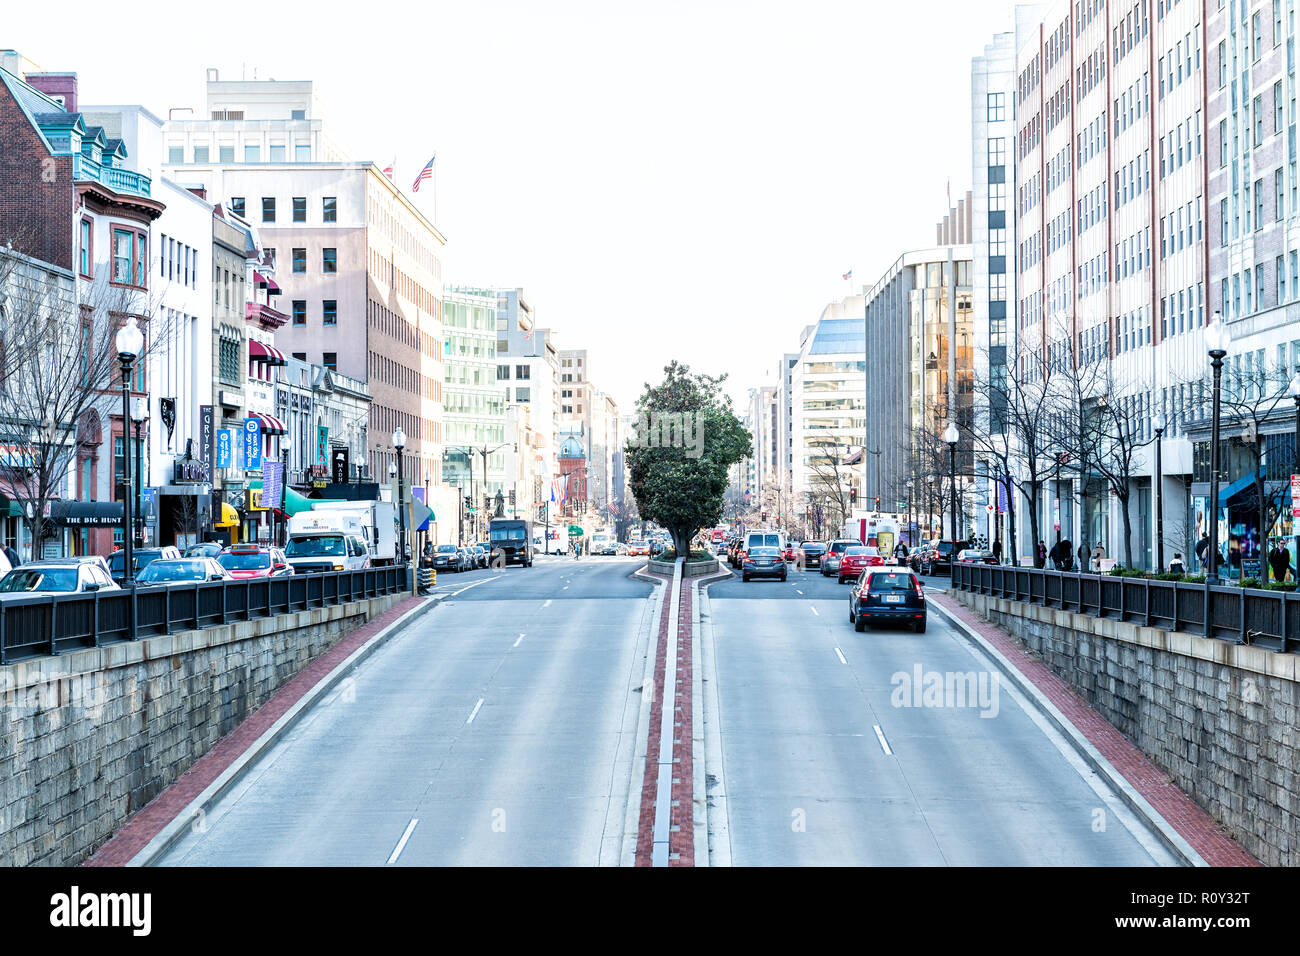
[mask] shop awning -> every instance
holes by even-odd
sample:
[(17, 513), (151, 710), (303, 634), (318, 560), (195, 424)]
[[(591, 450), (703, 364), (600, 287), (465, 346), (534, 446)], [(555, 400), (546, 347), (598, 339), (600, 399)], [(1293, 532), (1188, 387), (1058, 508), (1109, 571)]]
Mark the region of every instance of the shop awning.
[(70, 501), (53, 501), (50, 506), (50, 519), (56, 526), (79, 527), (109, 527), (121, 525), (123, 518), (123, 506), (122, 502)]
[(2, 492), (0, 492), (0, 517), (22, 517), (24, 513), (22, 506), (17, 502)]
[(286, 365), (287, 361), (283, 353), (273, 347), (254, 340), (249, 340), (249, 355), (251, 360), (265, 363), (274, 366), (281, 366)]
[(281, 421), (273, 416), (259, 413), (254, 413), (250, 416), (259, 421), (261, 428), (261, 432), (266, 435), (281, 435), (285, 434), (287, 430)]
[(275, 295), (281, 294), (281, 289), (275, 281), (254, 269), (255, 284), (265, 286), (268, 290), (268, 294)]
[[(286, 486), (284, 490), (284, 514), (291, 517), (301, 512), (310, 511), (314, 504), (320, 503), (325, 499), (311, 499)], [(247, 487), (251, 490), (261, 491), (262, 485), (261, 480), (253, 480), (248, 482)], [(331, 501), (337, 501), (341, 499), (327, 499)]]
[(1235, 481), (1226, 487), (1221, 487), (1219, 491), (1219, 499), (1221, 507), (1228, 504), (1232, 499), (1242, 492), (1253, 488), (1256, 478), (1256, 473), (1249, 473)]
[(220, 519), (214, 522), (215, 527), (230, 527), (237, 526), (239, 522), (238, 514), (234, 507), (227, 502), (220, 502)]

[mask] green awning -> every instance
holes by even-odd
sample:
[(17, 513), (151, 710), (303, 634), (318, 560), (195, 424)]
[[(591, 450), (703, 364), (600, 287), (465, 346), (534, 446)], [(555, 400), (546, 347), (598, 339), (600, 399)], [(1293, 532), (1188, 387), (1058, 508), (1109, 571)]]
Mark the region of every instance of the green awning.
[[(310, 511), (314, 504), (322, 503), (325, 499), (309, 499), (291, 488), (284, 487), (284, 512), (290, 517), (302, 512)], [(248, 482), (247, 487), (251, 490), (261, 490), (262, 486), (261, 480), (253, 480)], [(329, 499), (329, 501), (340, 501), (340, 499)]]
[(24, 517), (24, 512), (22, 508), (19, 504), (2, 493), (0, 493), (0, 517)]

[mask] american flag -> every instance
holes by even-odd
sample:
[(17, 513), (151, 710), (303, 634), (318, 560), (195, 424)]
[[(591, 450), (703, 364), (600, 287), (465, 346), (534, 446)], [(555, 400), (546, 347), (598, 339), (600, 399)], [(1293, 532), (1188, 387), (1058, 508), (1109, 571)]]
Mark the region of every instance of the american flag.
[(433, 169), (436, 157), (436, 152), (416, 178), (412, 188), (413, 192), (418, 191), (420, 184), (423, 180), (431, 178), (433, 174)]
[(552, 500), (557, 501), (562, 504), (567, 498), (568, 494), (569, 476), (565, 475), (555, 479), (552, 484)]
[(852, 270), (850, 270), (842, 275), (842, 279), (846, 281), (850, 280), (852, 276)]
[(391, 180), (394, 178), (395, 158), (394, 160), (383, 169), (383, 174)]

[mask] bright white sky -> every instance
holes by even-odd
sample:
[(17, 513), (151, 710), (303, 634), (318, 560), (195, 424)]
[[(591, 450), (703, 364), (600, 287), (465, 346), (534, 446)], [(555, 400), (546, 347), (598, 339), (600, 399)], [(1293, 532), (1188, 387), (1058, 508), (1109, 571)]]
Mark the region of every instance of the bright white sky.
[[(938, 0), (903, 4), (872, 0), (667, 0), (645, 5), (616, 0), (476, 0), (324, 5), (233, 0), (216, 4), (129, 3), (131, 29), (118, 18), (109, 32), (56, 25), (103, 21), (105, 5), (77, 0), (59, 7), (57, 24), (40, 4), (6, 4), (0, 41), (50, 71), (77, 71), (82, 103), (141, 103), (165, 119), (169, 107), (203, 107), (204, 67), (218, 67), (222, 78), (314, 79), (331, 137), (356, 159), (397, 160), (396, 180), (407, 189), (431, 154), (437, 153), (437, 224), (448, 238), (443, 277), (448, 284), (521, 287), (560, 348), (588, 348), (593, 379), (629, 413), (643, 386), (673, 357), (709, 373), (729, 372), (728, 391), (740, 405), (748, 387), (774, 383), (780, 353), (797, 350), (799, 330), (851, 289), (840, 275), (852, 268), (854, 292), (871, 283), (907, 248), (932, 244), (950, 178), (954, 198), (970, 187), (970, 61), (995, 34), (1012, 28), (1012, 0)], [(434, 196), (426, 183), (414, 198), (432, 219)]]

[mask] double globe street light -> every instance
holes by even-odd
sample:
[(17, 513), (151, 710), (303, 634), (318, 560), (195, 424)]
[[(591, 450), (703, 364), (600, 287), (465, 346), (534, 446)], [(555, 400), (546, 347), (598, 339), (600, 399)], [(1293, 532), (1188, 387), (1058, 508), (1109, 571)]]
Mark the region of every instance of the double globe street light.
[(958, 538), (958, 513), (955, 454), (960, 435), (954, 422), (950, 421), (943, 434), (943, 440), (949, 445), (950, 453), (950, 482), (952, 513), (952, 541), (956, 542)]
[(1222, 369), (1231, 340), (1231, 335), (1219, 312), (1216, 311), (1214, 320), (1206, 331), (1206, 344), (1213, 371), (1211, 455), (1211, 490), (1207, 519), (1209, 526), (1209, 542), (1206, 583), (1207, 587), (1219, 584), (1218, 573), (1219, 546), (1218, 535), (1220, 448), (1220, 400)]
[(1161, 454), (1162, 436), (1167, 424), (1166, 420), (1162, 412), (1157, 410), (1151, 419), (1151, 425), (1155, 435), (1155, 501), (1156, 523), (1157, 567), (1160, 572), (1165, 571), (1163, 533), (1162, 489), (1162, 465)]

